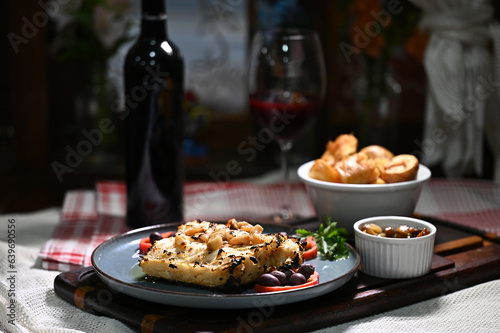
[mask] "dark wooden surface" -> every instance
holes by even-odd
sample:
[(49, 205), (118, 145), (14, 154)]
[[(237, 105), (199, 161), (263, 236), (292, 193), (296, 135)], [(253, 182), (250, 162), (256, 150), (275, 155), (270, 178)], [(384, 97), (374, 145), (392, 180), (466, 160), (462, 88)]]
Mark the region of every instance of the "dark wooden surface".
[(223, 332), (260, 332), (307, 331), (326, 327), (376, 314), (447, 294), (488, 281), (500, 278), (500, 246), (496, 242), (459, 230), (455, 233), (449, 231), (453, 229), (449, 226), (437, 225), (441, 237), (436, 243), (431, 272), (419, 278), (398, 280), (381, 279), (368, 276), (359, 271), (346, 285), (336, 290), (317, 298), (287, 305), (263, 304), (259, 307), (235, 310), (203, 310), (161, 305), (134, 299), (122, 294), (112, 292), (98, 278), (90, 266), (71, 272), (59, 274), (54, 283), (55, 291), (62, 298), (86, 311), (118, 319), (138, 331), (147, 332), (191, 332), (200, 331)]

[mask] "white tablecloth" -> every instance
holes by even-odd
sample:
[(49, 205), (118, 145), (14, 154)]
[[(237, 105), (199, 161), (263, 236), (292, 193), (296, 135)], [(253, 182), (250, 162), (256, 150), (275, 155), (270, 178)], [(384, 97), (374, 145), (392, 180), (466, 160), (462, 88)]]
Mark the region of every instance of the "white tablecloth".
[[(60, 207), (27, 214), (14, 214), (0, 215), (0, 330), (7, 332), (130, 332), (129, 328), (116, 320), (87, 313), (62, 300), (53, 292), (53, 280), (59, 272), (40, 269), (36, 262), (38, 254), (42, 246), (51, 236), (54, 229), (60, 220)], [(500, 280), (495, 280), (413, 305), (328, 328), (317, 332), (468, 332), (500, 332), (498, 316), (500, 312)], [(13, 268), (9, 267), (8, 254), (9, 247), (8, 238), (8, 231), (13, 229), (12, 224), (15, 224), (15, 261)], [(427, 207), (421, 201), (418, 207), (420, 213), (425, 214)], [(9, 307), (13, 299), (16, 308)], [(15, 280), (9, 279), (14, 274)], [(8, 317), (15, 314), (15, 318)]]

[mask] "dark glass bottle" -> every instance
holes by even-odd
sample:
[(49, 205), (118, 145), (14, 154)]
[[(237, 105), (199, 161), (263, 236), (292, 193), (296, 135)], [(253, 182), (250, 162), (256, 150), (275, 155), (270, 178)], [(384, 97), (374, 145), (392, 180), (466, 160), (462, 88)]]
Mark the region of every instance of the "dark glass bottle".
[(139, 39), (131, 48), (126, 56), (124, 68), (126, 116), (126, 141), (127, 225), (133, 228), (149, 225), (170, 222), (180, 222), (183, 218), (183, 191), (184, 169), (183, 151), (184, 119), (182, 108), (184, 65), (180, 51), (167, 37), (165, 0), (142, 0), (142, 10), (141, 31)]

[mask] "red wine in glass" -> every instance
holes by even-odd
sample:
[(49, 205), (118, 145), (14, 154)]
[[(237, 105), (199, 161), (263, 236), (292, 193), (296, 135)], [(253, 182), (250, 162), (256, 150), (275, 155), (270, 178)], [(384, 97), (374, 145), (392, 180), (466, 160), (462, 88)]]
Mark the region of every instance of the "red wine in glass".
[(296, 138), (301, 135), (312, 122), (321, 106), (325, 94), (326, 82), (325, 66), (321, 44), (318, 36), (315, 32), (308, 29), (277, 27), (273, 29), (256, 32), (251, 45), (248, 67), (248, 89), (250, 109), (262, 128), (272, 131), (274, 140), (279, 144), (281, 155), (281, 164), (283, 176), (283, 204), (280, 212), (273, 216), (274, 220), (279, 222), (292, 220), (299, 217), (290, 209), (291, 199), (291, 190), (289, 178), (288, 159), (288, 153), (291, 149)]
[(305, 131), (306, 128), (312, 123), (317, 112), (322, 105), (322, 101), (318, 95), (300, 91), (268, 90), (251, 94), (249, 99), (251, 111), (262, 127), (270, 129), (278, 142), (292, 142)]

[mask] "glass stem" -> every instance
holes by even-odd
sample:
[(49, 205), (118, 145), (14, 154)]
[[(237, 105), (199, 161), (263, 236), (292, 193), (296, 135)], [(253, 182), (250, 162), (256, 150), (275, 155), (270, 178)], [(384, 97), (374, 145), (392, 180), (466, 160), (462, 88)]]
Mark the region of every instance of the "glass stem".
[(292, 213), (290, 208), (291, 200), (291, 189), (289, 173), (289, 164), (288, 166), (289, 152), (292, 147), (292, 142), (280, 143), (281, 157), (281, 164), (283, 179), (283, 200), (281, 214), (281, 218), (284, 220), (288, 220), (292, 218)]

